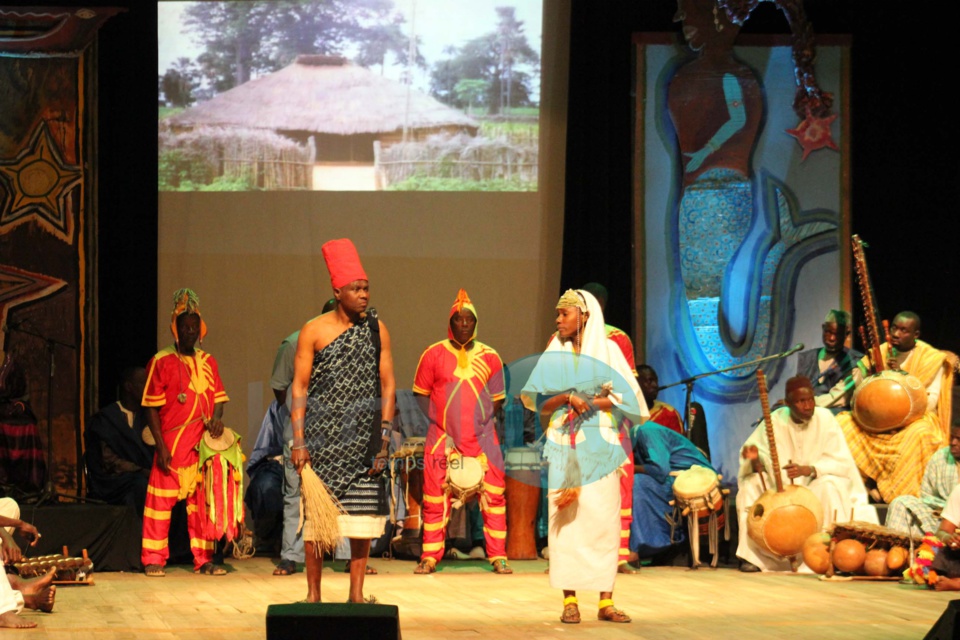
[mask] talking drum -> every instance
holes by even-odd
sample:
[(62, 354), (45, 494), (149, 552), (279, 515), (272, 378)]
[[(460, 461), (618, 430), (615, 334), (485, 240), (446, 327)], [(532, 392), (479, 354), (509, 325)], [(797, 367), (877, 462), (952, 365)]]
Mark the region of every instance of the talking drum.
[(881, 433), (905, 426), (917, 420), (924, 414), (927, 404), (927, 396), (925, 388), (919, 379), (902, 371), (886, 370), (867, 378), (858, 385), (853, 396), (853, 416), (863, 430), (872, 433)]
[(409, 437), (404, 440), (401, 446), (392, 456), (399, 461), (401, 481), (404, 493), (406, 511), (403, 523), (403, 536), (416, 536), (420, 534), (422, 522), (423, 477), (425, 438), (421, 437)]
[(802, 552), (804, 544), (808, 538), (822, 527), (822, 507), (820, 501), (813, 492), (801, 485), (786, 485), (780, 493), (774, 489), (767, 490), (750, 509), (748, 516), (748, 535), (757, 544), (774, 555), (783, 558), (790, 558)]
[(535, 527), (540, 502), (541, 488), (541, 456), (539, 450), (528, 447), (517, 447), (506, 450), (505, 467), (506, 474), (505, 485), (507, 534), (506, 541), (506, 553), (510, 560), (528, 560), (537, 558)]
[(482, 490), (484, 474), (483, 466), (478, 458), (455, 454), (450, 456), (447, 461), (447, 489), (452, 500), (452, 508), (459, 508)]
[(675, 497), (675, 504), (681, 511), (681, 515), (686, 516), (692, 513), (700, 522), (701, 534), (707, 535), (706, 527), (707, 523), (701, 520), (708, 518), (712, 512), (720, 512), (717, 516), (717, 527), (724, 527), (723, 502), (723, 493), (719, 485), (720, 476), (710, 469), (699, 465), (693, 465), (690, 469), (684, 470), (677, 475), (673, 485), (673, 490)]

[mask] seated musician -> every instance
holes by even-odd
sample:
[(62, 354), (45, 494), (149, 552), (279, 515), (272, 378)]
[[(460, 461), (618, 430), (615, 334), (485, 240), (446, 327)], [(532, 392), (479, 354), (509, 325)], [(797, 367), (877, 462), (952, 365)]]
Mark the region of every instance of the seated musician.
[[(772, 412), (771, 417), (783, 484), (793, 483), (807, 486), (817, 497), (823, 506), (823, 526), (829, 526), (834, 520), (834, 512), (841, 520), (847, 520), (853, 511), (853, 519), (878, 523), (876, 511), (868, 502), (865, 488), (834, 416), (829, 410), (816, 406), (812, 382), (807, 378), (797, 375), (786, 382), (786, 405)], [(762, 421), (742, 447), (736, 501), (739, 526), (739, 541), (737, 556), (741, 559), (740, 570), (745, 572), (790, 570), (789, 562), (769, 554), (748, 537), (747, 517), (750, 510), (766, 489), (776, 487), (765, 425)]]
[(960, 488), (955, 488), (950, 494), (945, 505), (936, 535), (943, 544), (934, 558), (930, 567), (931, 571), (935, 571), (939, 577), (933, 585), (937, 591), (960, 591)]
[(633, 518), (631, 526), (629, 547), (632, 562), (651, 557), (682, 541), (687, 526), (678, 526), (676, 540), (672, 536), (672, 528), (666, 517), (672, 510), (670, 503), (674, 498), (673, 485), (676, 478), (673, 472), (685, 471), (695, 465), (712, 469), (711, 463), (691, 441), (672, 430), (650, 420), (632, 429), (635, 462), (633, 483)]
[[(249, 479), (244, 496), (244, 502), (251, 518), (256, 549), (266, 549), (279, 548), (283, 537), (284, 517), (284, 467), (283, 462), (284, 440), (284, 418), (289, 415), (284, 406), (274, 401), (270, 405), (264, 418), (253, 451), (248, 459), (246, 469)], [(291, 569), (291, 573), (296, 570), (295, 563)]]
[(142, 430), (147, 425), (141, 401), (146, 381), (146, 370), (142, 367), (129, 367), (122, 372), (118, 401), (103, 408), (91, 418), (84, 433), (86, 453), (85, 458), (90, 486), (89, 496), (116, 505), (130, 505), (136, 509), (138, 516), (142, 517), (145, 503), (148, 481), (155, 449), (143, 441)]
[[(859, 427), (851, 412), (842, 412), (837, 417), (850, 450), (862, 475), (876, 484), (876, 493), (870, 491), (874, 498), (888, 503), (901, 494), (919, 496), (924, 471), (933, 453), (945, 443), (950, 417), (953, 366), (945, 353), (920, 340), (921, 320), (914, 312), (904, 311), (896, 316), (890, 329), (890, 342), (880, 345), (880, 351), (886, 368), (905, 371), (919, 379), (927, 391), (927, 411), (921, 418), (902, 428), (884, 433), (870, 433)], [(864, 368), (868, 368), (867, 357), (860, 361)]]
[[(52, 612), (55, 603), (56, 586), (51, 584), (57, 569), (53, 568), (44, 575), (34, 579), (25, 579), (14, 573), (9, 573), (6, 580), (0, 580), (0, 628), (35, 628), (37, 623), (19, 616), (24, 608)], [(31, 546), (35, 546), (40, 537), (38, 530), (31, 524), (20, 519), (20, 507), (12, 498), (0, 498), (0, 556), (4, 565), (9, 565), (21, 560), (22, 552), (12, 536), (16, 529), (29, 540)]]
[(848, 409), (854, 386), (847, 383), (863, 354), (855, 350), (846, 348), (845, 342), (850, 333), (851, 319), (849, 313), (839, 310), (831, 310), (826, 316), (822, 325), (822, 348), (809, 349), (798, 354), (797, 375), (805, 376), (813, 382), (816, 405), (830, 409), (835, 414), (843, 410)]
[(649, 422), (654, 422), (679, 434), (683, 434), (683, 421), (678, 411), (670, 405), (658, 400), (659, 381), (657, 373), (652, 367), (646, 364), (642, 364), (637, 367), (637, 380), (650, 412)]
[(919, 497), (910, 495), (897, 496), (890, 504), (885, 521), (885, 526), (891, 529), (919, 536), (936, 530), (940, 519), (940, 513), (953, 489), (958, 485), (958, 463), (960, 463), (960, 418), (954, 418), (951, 428), (949, 445), (936, 451), (929, 461), (924, 474)]

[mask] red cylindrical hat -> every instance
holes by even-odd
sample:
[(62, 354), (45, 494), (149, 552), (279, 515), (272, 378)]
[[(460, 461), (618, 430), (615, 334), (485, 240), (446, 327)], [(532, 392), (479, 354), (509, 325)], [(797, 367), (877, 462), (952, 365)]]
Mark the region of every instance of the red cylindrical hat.
[(338, 289), (357, 280), (367, 280), (368, 278), (363, 268), (357, 251), (351, 240), (344, 238), (329, 241), (322, 246), (322, 251), (331, 279), (332, 288)]

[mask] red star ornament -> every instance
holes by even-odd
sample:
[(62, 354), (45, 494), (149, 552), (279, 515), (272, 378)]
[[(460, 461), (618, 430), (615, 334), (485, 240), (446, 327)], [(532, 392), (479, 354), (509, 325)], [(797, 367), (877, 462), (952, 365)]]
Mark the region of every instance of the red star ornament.
[(831, 125), (838, 117), (836, 113), (822, 118), (814, 116), (808, 110), (806, 118), (793, 129), (787, 129), (786, 133), (793, 136), (797, 139), (803, 150), (801, 162), (805, 160), (811, 152), (826, 147), (838, 151), (838, 147), (832, 138)]

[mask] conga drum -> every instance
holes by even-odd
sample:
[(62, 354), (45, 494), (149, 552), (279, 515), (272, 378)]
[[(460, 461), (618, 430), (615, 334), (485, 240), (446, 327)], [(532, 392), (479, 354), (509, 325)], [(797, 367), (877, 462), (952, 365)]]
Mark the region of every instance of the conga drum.
[(541, 494), (541, 456), (538, 450), (527, 447), (508, 448), (505, 458), (505, 489), (507, 530), (506, 543), (506, 553), (510, 560), (524, 560), (537, 559), (537, 554), (535, 530)]

